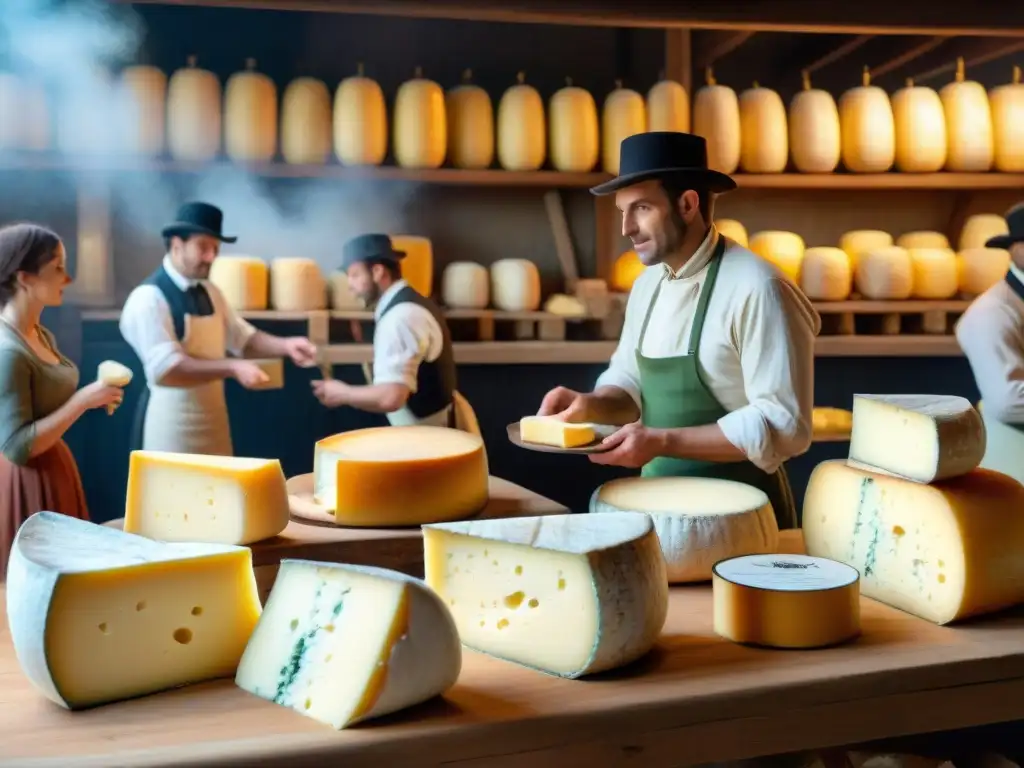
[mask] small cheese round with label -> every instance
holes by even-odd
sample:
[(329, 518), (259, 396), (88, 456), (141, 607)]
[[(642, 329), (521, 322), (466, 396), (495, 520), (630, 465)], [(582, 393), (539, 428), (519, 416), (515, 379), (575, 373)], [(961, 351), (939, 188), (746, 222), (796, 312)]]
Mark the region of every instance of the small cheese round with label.
[(269, 273), (266, 263), (259, 258), (241, 255), (225, 254), (217, 257), (211, 266), (208, 280), (220, 290), (228, 304), (235, 310), (244, 311), (259, 311), (267, 309)]
[(959, 291), (968, 296), (977, 296), (1005, 278), (1010, 266), (1011, 258), (1008, 250), (995, 248), (976, 247), (963, 250), (957, 255), (958, 283)]
[(955, 296), (958, 290), (958, 270), (956, 256), (951, 249), (944, 247), (917, 247), (908, 250), (911, 261), (913, 289), (912, 298), (942, 300)]
[(442, 300), (444, 305), (453, 309), (482, 309), (487, 307), (490, 297), (490, 276), (487, 268), (475, 262), (461, 261), (451, 263), (446, 266), (442, 275)]
[(316, 262), (312, 259), (297, 257), (273, 259), (270, 268), (270, 286), (271, 304), (274, 309), (285, 311), (308, 311), (325, 309), (327, 305), (327, 284)]
[(907, 249), (895, 245), (883, 248), (874, 248), (863, 252), (857, 257), (855, 271), (855, 284), (857, 289), (865, 298), (873, 300), (898, 300), (910, 298), (913, 290), (913, 269), (910, 255)]
[(524, 259), (502, 259), (493, 263), (490, 269), (492, 302), (498, 310), (515, 312), (534, 311), (538, 309), (541, 302), (541, 287), (539, 270), (534, 262)]
[(850, 257), (842, 249), (833, 247), (814, 247), (806, 250), (801, 266), (800, 277), (800, 288), (811, 300), (830, 301), (841, 301), (847, 299), (851, 293), (853, 276)]

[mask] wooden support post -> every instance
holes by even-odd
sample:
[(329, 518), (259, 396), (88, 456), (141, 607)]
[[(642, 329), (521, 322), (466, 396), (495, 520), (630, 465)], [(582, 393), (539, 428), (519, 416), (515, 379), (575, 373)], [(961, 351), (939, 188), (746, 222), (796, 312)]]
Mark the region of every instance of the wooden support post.
[(665, 58), (664, 62), (665, 78), (681, 83), (688, 94), (692, 99), (692, 72), (691, 33), (690, 29), (667, 29), (665, 35)]

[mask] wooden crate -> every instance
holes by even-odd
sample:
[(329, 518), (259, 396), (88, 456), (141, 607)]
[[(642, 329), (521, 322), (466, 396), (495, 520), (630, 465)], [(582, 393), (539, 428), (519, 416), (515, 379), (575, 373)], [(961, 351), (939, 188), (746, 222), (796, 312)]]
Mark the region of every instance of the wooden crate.
[(852, 299), (845, 301), (812, 303), (822, 319), (821, 335), (884, 335), (917, 334), (947, 335), (952, 333), (956, 321), (969, 305), (969, 301), (957, 299), (953, 300), (923, 300), (879, 301)]

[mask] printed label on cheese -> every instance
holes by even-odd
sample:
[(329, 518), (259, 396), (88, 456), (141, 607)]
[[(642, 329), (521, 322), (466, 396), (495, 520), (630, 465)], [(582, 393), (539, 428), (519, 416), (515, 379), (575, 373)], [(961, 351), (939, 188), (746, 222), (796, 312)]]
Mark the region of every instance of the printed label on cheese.
[(521, 418), (520, 423), (520, 437), (523, 442), (539, 444), (564, 448), (573, 448), (587, 445), (594, 442), (597, 438), (593, 424), (583, 423), (571, 423), (548, 416), (538, 416), (534, 415)]

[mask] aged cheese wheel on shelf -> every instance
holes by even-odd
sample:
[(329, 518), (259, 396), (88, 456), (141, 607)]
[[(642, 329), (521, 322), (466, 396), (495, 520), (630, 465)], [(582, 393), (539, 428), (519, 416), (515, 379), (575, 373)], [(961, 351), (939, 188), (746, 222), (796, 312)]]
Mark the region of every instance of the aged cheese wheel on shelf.
[(623, 140), (631, 136), (645, 132), (647, 123), (646, 108), (643, 97), (634, 90), (624, 87), (621, 80), (617, 80), (613, 91), (609, 93), (605, 100), (602, 112), (601, 138), (602, 142), (602, 169), (607, 173), (615, 175), (619, 173), (620, 145)]
[(286, 163), (318, 165), (325, 163), (332, 150), (332, 108), (330, 92), (323, 81), (310, 77), (300, 77), (290, 82), (282, 95), (281, 116), (281, 153)]
[(738, 555), (774, 552), (778, 545), (778, 527), (770, 501), (764, 492), (748, 484), (713, 478), (685, 477), (632, 477), (613, 480), (598, 487), (591, 496), (589, 513), (634, 512), (649, 514), (653, 519), (665, 560), (669, 584), (710, 580), (714, 563)]
[(124, 135), (119, 149), (126, 152), (152, 156), (163, 153), (165, 146), (166, 103), (168, 79), (165, 73), (155, 66), (129, 66), (122, 71), (120, 79), (120, 104)]
[(20, 526), (12, 548), (6, 578), (7, 617), (11, 643), (19, 666), (38, 692), (57, 704), (74, 711), (233, 675), (262, 610), (249, 547), (215, 544), (162, 542), (44, 510), (32, 516)]
[(613, 264), (609, 281), (609, 287), (612, 292), (629, 293), (634, 282), (647, 267), (643, 264), (635, 251), (629, 249), (618, 256)]
[(353, 293), (349, 286), (346, 272), (337, 271), (331, 273), (328, 279), (330, 299), (330, 308), (340, 310), (366, 310), (365, 302)]
[(734, 241), (739, 245), (746, 248), (749, 242), (747, 230), (741, 222), (731, 219), (719, 219), (714, 222), (716, 228), (720, 234)]
[(225, 152), (230, 159), (241, 162), (267, 162), (273, 159), (277, 149), (278, 111), (276, 85), (267, 75), (256, 71), (256, 59), (248, 58), (245, 63), (245, 69), (230, 76), (227, 81), (224, 94), (224, 138)]
[(957, 172), (985, 172), (991, 169), (994, 159), (994, 140), (992, 118), (988, 95), (983, 86), (978, 82), (965, 80), (964, 60), (958, 57), (955, 81), (944, 86), (940, 92), (945, 114), (948, 138), (948, 152), (945, 170)]
[(380, 166), (386, 156), (388, 139), (387, 111), (385, 99), (380, 85), (374, 80), (365, 76), (362, 62), (357, 66), (357, 74), (346, 78), (339, 84), (335, 94), (333, 113), (333, 140), (336, 157), (344, 166)]
[(261, 311), (267, 309), (269, 297), (269, 271), (266, 263), (261, 259), (249, 256), (229, 254), (221, 254), (213, 261), (208, 278), (222, 293), (229, 306), (239, 311)]
[(805, 243), (799, 235), (791, 232), (769, 230), (756, 233), (750, 238), (749, 249), (774, 265), (788, 278), (798, 285), (801, 265), (805, 252)]
[(539, 308), (541, 301), (541, 287), (539, 270), (534, 262), (524, 259), (510, 259), (499, 259), (490, 266), (491, 297), (494, 307), (500, 310), (513, 312), (534, 311)]
[(930, 231), (915, 231), (901, 234), (894, 243), (898, 246), (909, 249), (920, 248), (949, 248), (950, 244), (946, 235), (940, 232)]
[(948, 147), (946, 120), (942, 102), (937, 92), (927, 87), (915, 86), (912, 79), (908, 79), (904, 88), (894, 93), (891, 100), (895, 129), (895, 167), (899, 172), (920, 173), (941, 171), (946, 162)]
[(333, 511), (337, 525), (360, 527), (407, 526), (466, 518), (481, 512), (488, 502), (488, 467), (483, 441), (479, 436), (458, 430), (428, 426), (392, 426), (360, 429), (334, 435), (317, 441), (314, 452), (314, 500)]
[(1009, 251), (1002, 249), (980, 247), (962, 250), (957, 255), (958, 288), (960, 292), (969, 297), (977, 296), (1005, 278), (1011, 262)]
[(1008, 234), (1009, 230), (1004, 216), (998, 214), (982, 213), (972, 215), (967, 218), (961, 231), (958, 243), (958, 249), (962, 250), (987, 247), (986, 243), (991, 238)]
[(895, 157), (895, 125), (892, 107), (888, 94), (882, 89), (871, 84), (868, 66), (864, 68), (861, 86), (850, 89), (841, 96), (839, 103), (843, 165), (852, 172), (867, 173), (880, 173), (889, 171), (893, 165)]
[[(913, 482), (852, 466), (842, 459), (822, 462), (813, 469), (804, 499), (803, 530), (807, 553), (848, 563), (862, 573), (861, 594), (940, 625), (1024, 603), (1024, 559), (1018, 555), (1024, 548), (1024, 486), (1007, 475), (983, 469), (931, 484)], [(888, 434), (878, 432), (876, 441), (888, 440)]]
[(423, 526), (425, 582), (448, 604), (464, 645), (480, 652), (562, 678), (573, 678), (617, 668), (642, 657), (653, 647), (668, 615), (668, 587), (665, 564), (651, 517), (634, 513), (611, 513), (604, 515), (560, 515), (471, 521)]
[(339, 730), (358, 723), (406, 709), (443, 693), (455, 683), (462, 667), (461, 643), (453, 618), (441, 599), (419, 579), (379, 567), (284, 559), (265, 608), (240, 661), (235, 681), (240, 688)]
[(707, 82), (695, 93), (692, 116), (693, 133), (703, 137), (707, 141), (708, 164), (709, 168), (728, 174), (735, 172), (739, 164), (741, 151), (741, 126), (738, 97), (733, 89), (727, 86), (717, 84), (711, 67), (707, 67), (705, 77)]
[(7, 72), (0, 72), (0, 114), (3, 118), (0, 122), (0, 150), (44, 150), (49, 148), (52, 135), (49, 105), (45, 90), (38, 84), (23, 76)]
[(197, 67), (195, 56), (188, 56), (187, 67), (176, 70), (169, 79), (167, 91), (167, 143), (169, 151), (174, 159), (188, 161), (208, 161), (216, 156), (221, 146), (222, 120), (221, 88), (219, 79), (214, 73)]
[(1024, 84), (1021, 84), (1021, 66), (1013, 65), (1011, 83), (995, 87), (989, 93), (989, 100), (993, 130), (994, 160), (995, 170), (1002, 172), (1024, 172)]
[(854, 266), (854, 282), (856, 289), (865, 299), (878, 300), (896, 300), (910, 298), (913, 288), (913, 270), (910, 256), (907, 249), (895, 246), (868, 249), (859, 253)]
[(840, 120), (837, 106), (832, 94), (822, 89), (812, 88), (809, 73), (805, 70), (802, 74), (802, 90), (795, 95), (790, 103), (788, 119), (789, 129), (789, 146), (794, 165), (800, 173), (831, 173), (837, 168), (841, 154)]
[(741, 149), (740, 166), (742, 171), (749, 173), (778, 173), (785, 170), (789, 151), (787, 118), (785, 106), (779, 94), (754, 82), (753, 87), (742, 92), (739, 97), (739, 105), (741, 129)]
[(566, 85), (552, 96), (549, 103), (549, 149), (552, 167), (561, 172), (591, 172), (600, 157), (599, 121), (597, 108), (594, 98), (587, 90), (573, 85), (572, 80), (567, 78)]
[(646, 99), (647, 131), (690, 132), (690, 104), (686, 89), (677, 81), (666, 79), (661, 72), (659, 81), (649, 90)]
[(497, 151), (499, 162), (503, 169), (510, 171), (534, 171), (540, 169), (547, 155), (545, 114), (543, 101), (537, 90), (525, 82), (525, 73), (521, 72), (517, 76), (517, 84), (506, 90), (499, 101), (497, 123)]
[(402, 252), (406, 255), (399, 261), (402, 278), (408, 282), (410, 286), (422, 295), (429, 297), (432, 293), (433, 285), (433, 257), (432, 244), (429, 238), (419, 236), (399, 235), (392, 235), (391, 240), (394, 249)]
[(566, 317), (584, 317), (587, 313), (587, 309), (582, 300), (575, 296), (562, 293), (553, 293), (543, 303), (542, 311), (555, 315)]
[(889, 247), (893, 245), (893, 238), (891, 234), (878, 230), (854, 230), (843, 234), (840, 239), (839, 247), (849, 255), (851, 260), (851, 266), (855, 269), (859, 255), (866, 250)]
[(490, 97), (484, 89), (472, 83), (472, 71), (467, 69), (463, 74), (462, 83), (448, 91), (445, 99), (448, 143), (447, 158), (454, 167), (464, 169), (483, 169), (489, 167), (493, 161), (495, 152), (494, 110)]
[(420, 67), (416, 67), (414, 78), (401, 84), (395, 97), (393, 135), (393, 150), (397, 164), (401, 167), (415, 169), (431, 169), (440, 167), (444, 163), (448, 141), (444, 93), (439, 84), (432, 80), (424, 78)]
[(955, 296), (958, 290), (958, 266), (955, 252), (950, 248), (927, 247), (908, 248), (912, 270), (912, 298), (921, 299), (949, 299)]
[(490, 291), (490, 278), (488, 268), (475, 262), (461, 261), (449, 263), (445, 268), (442, 275), (442, 303), (447, 307), (454, 309), (482, 309), (488, 307)]
[(848, 298), (852, 290), (853, 271), (850, 258), (842, 249), (831, 247), (814, 247), (806, 249), (800, 267), (800, 288), (809, 299), (820, 301), (841, 301)]
[(327, 305), (327, 289), (326, 282), (316, 261), (312, 259), (299, 257), (272, 258), (269, 271), (270, 281), (270, 305), (272, 309), (283, 311), (311, 311), (325, 309)]
[(571, 448), (586, 445), (596, 440), (596, 432), (593, 424), (574, 422), (570, 423), (554, 416), (527, 415), (521, 418), (519, 423), (520, 431), (520, 439), (525, 443), (532, 443), (567, 448)]
[(834, 560), (797, 554), (752, 554), (724, 560), (714, 565), (712, 582), (713, 600), (713, 627), (717, 634), (733, 642), (782, 649), (806, 649), (827, 647), (850, 640), (860, 634), (860, 575), (855, 568)]

